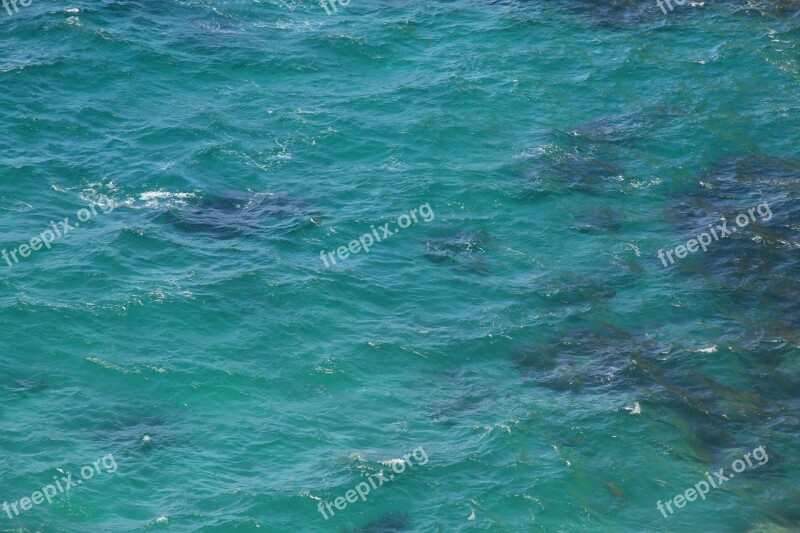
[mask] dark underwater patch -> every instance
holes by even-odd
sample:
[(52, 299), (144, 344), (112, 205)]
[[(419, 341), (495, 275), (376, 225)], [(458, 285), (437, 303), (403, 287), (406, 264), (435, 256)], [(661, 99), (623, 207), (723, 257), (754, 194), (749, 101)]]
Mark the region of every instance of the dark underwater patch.
[(486, 395), (483, 385), (483, 377), (460, 368), (448, 370), (442, 378), (448, 391), (453, 391), (449, 398), (444, 399), (428, 406), (427, 411), (427, 417), (436, 423), (442, 424), (448, 427), (452, 427), (464, 422), (465, 418), (479, 415), (486, 406), (487, 401), (494, 400)]
[(593, 206), (586, 209), (581, 209), (576, 217), (575, 222), (570, 226), (575, 230), (582, 233), (594, 234), (611, 233), (616, 233), (620, 231), (622, 227), (622, 215), (619, 210), (605, 206)]
[(523, 175), (523, 184), (515, 193), (522, 199), (541, 199), (560, 194), (582, 193), (595, 196), (631, 194), (632, 180), (626, 167), (628, 162), (642, 159), (642, 150), (649, 150), (653, 142), (657, 142), (659, 130), (670, 127), (683, 114), (681, 110), (669, 106), (657, 105), (616, 114), (597, 116), (568, 127), (555, 129), (549, 134), (546, 142), (525, 155), (526, 159), (514, 163), (511, 168), (512, 172)]
[(757, 16), (773, 18), (780, 18), (790, 20), (800, 18), (800, 4), (795, 0), (751, 0), (745, 3), (733, 0), (723, 0), (722, 3), (728, 5), (736, 12), (751, 16)]
[(46, 391), (50, 388), (49, 384), (41, 378), (20, 378), (9, 382), (6, 385), (7, 390), (20, 398), (26, 398), (31, 395)]
[(459, 270), (488, 276), (489, 272), (482, 255), (491, 244), (489, 234), (483, 230), (457, 230), (446, 234), (440, 234), (431, 238), (425, 242), (425, 251), (422, 256), (430, 262), (453, 266)]
[(598, 331), (576, 329), (568, 334), (540, 343), (527, 343), (512, 357), (512, 361), (526, 377), (531, 378), (542, 386), (558, 392), (587, 392), (600, 393), (606, 390), (633, 388), (637, 382), (623, 371), (633, 362), (628, 351), (639, 347), (632, 344), (627, 340), (618, 338), (616, 333), (610, 330)]
[(655, 3), (645, 2), (638, 0), (592, 0), (574, 3), (568, 2), (572, 9), (583, 10), (592, 21), (601, 26), (617, 28), (630, 26), (652, 21), (654, 15), (664, 15), (661, 11), (656, 8)]
[(646, 22), (652, 22), (657, 15), (663, 17), (663, 12), (658, 9), (654, 1), (652, 3), (633, 0), (585, 0), (579, 1), (567, 0), (555, 2), (555, 5), (571, 14), (578, 16), (593, 26), (615, 29), (624, 29), (633, 27)]
[(378, 519), (363, 526), (356, 530), (359, 533), (402, 533), (412, 531), (413, 525), (410, 517), (407, 513), (397, 512), (391, 512), (382, 516)]
[(651, 126), (645, 118), (646, 114), (640, 111), (597, 117), (580, 123), (566, 131), (556, 132), (554, 138), (577, 148), (588, 148), (592, 145), (603, 144), (613, 145), (631, 143), (646, 136)]
[(551, 302), (556, 305), (580, 305), (585, 304), (593, 307), (604, 303), (615, 296), (617, 292), (616, 288), (622, 284), (620, 280), (616, 280), (603, 276), (603, 279), (597, 279), (573, 272), (558, 272), (556, 276), (549, 277), (541, 283), (539, 287), (535, 289), (536, 293), (543, 297), (545, 302)]
[(531, 161), (531, 168), (525, 172), (527, 180), (545, 184), (544, 188), (540, 185), (538, 189), (544, 189), (551, 193), (558, 192), (564, 193), (573, 192), (582, 192), (597, 196), (620, 189), (618, 183), (624, 180), (625, 172), (621, 165), (596, 157), (594, 150), (572, 150), (559, 147), (548, 147), (537, 154)]
[(619, 163), (623, 158), (626, 146), (638, 141), (650, 128), (638, 112), (628, 114), (595, 118), (564, 130), (556, 130), (551, 133), (549, 143), (538, 148), (529, 160), (529, 168), (524, 173), (528, 180), (539, 185), (533, 189), (538, 194), (580, 192), (597, 196), (621, 191), (626, 179), (626, 169)]
[[(610, 325), (582, 325), (574, 319), (574, 325), (564, 324), (561, 332), (554, 332), (540, 341), (523, 343), (510, 359), (522, 375), (557, 394), (580, 394), (592, 397), (605, 394), (628, 396), (635, 394), (644, 408), (642, 416), (654, 417), (673, 427), (689, 445), (694, 459), (706, 464), (725, 463), (732, 448), (751, 446), (746, 435), (762, 435), (769, 420), (785, 420), (789, 432), (796, 431), (798, 421), (786, 404), (774, 401), (756, 388), (756, 384), (768, 378), (771, 372), (746, 367), (740, 376), (726, 376), (729, 383), (714, 374), (713, 356), (688, 354), (686, 348), (657, 341), (649, 335), (636, 334)], [(783, 382), (790, 387), (796, 385), (790, 377), (792, 365), (783, 371)], [(734, 353), (725, 353), (726, 358), (737, 357)]]
[(94, 434), (98, 440), (102, 441), (109, 450), (128, 450), (134, 453), (147, 453), (165, 446), (174, 444), (172, 437), (168, 437), (167, 422), (162, 418), (149, 415), (138, 416), (134, 413), (121, 414), (117, 413), (115, 417), (98, 420), (87, 421), (85, 424), (91, 428), (90, 433)]
[(469, 394), (451, 401), (441, 402), (428, 408), (428, 418), (434, 422), (442, 424), (448, 427), (456, 426), (465, 415), (472, 413), (479, 413), (481, 408), (484, 407), (484, 399), (474, 394)]
[[(760, 156), (747, 156), (736, 158), (726, 158), (716, 162), (698, 176), (698, 184), (668, 206), (667, 216), (679, 232), (672, 247), (713, 229), (725, 219), (728, 229), (736, 227), (736, 231), (711, 243), (706, 252), (699, 251), (691, 254), (671, 267), (681, 276), (704, 279), (708, 286), (725, 292), (729, 305), (723, 307), (720, 314), (729, 314), (738, 321), (745, 323), (751, 332), (782, 331), (794, 338), (799, 338), (789, 325), (800, 323), (800, 196), (800, 160)], [(739, 214), (749, 218), (749, 223), (739, 229), (734, 221)], [(760, 205), (762, 210), (747, 216), (747, 211)]]
[[(750, 207), (762, 202), (778, 206), (789, 203), (790, 207), (789, 212), (796, 222), (798, 217), (798, 205), (790, 200), (800, 198), (800, 160), (763, 156), (743, 156), (735, 158), (724, 158), (716, 162), (697, 174), (698, 184), (687, 191), (678, 199), (669, 205), (669, 218), (675, 221), (677, 226), (688, 231), (704, 230), (710, 222), (718, 222), (721, 216), (733, 217)], [(764, 227), (778, 227), (776, 223), (770, 224), (757, 224)]]
[[(575, 16), (579, 17), (591, 26), (616, 30), (624, 30), (635, 29), (644, 24), (661, 22), (666, 16), (673, 17), (686, 16), (695, 12), (698, 8), (685, 5), (681, 6), (672, 1), (672, 11), (664, 0), (666, 15), (654, 0), (563, 0), (553, 3), (559, 8)], [(788, 20), (800, 17), (800, 7), (796, 0), (753, 0), (746, 2), (735, 0), (716, 0), (719, 4), (726, 5), (732, 11), (755, 16), (786, 19)], [(502, 4), (517, 3), (512, 0), (496, 0), (491, 4)]]
[(298, 229), (311, 227), (315, 224), (311, 219), (320, 214), (303, 201), (284, 194), (256, 194), (232, 192), (219, 195), (208, 195), (180, 209), (173, 208), (159, 215), (157, 221), (168, 224), (183, 232), (219, 239), (231, 239), (264, 233), (279, 234), (289, 233)]

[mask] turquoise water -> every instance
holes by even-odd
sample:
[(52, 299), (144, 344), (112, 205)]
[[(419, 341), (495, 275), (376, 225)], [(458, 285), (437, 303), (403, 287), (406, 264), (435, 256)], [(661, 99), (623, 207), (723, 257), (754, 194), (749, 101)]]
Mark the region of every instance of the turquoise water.
[[(101, 1), (66, 4), (35, 0), (11, 17), (0, 8), (0, 226), (3, 250), (18, 254), (0, 262), (0, 499), (11, 504), (109, 454), (89, 481), (17, 515), (0, 510), (0, 531), (360, 531), (364, 532), (661, 531), (774, 532), (799, 530), (800, 381), (800, 158), (800, 6), (795, 2), (715, 2), (677, 6), (666, 17), (654, 2), (494, 1), (379, 3), (354, 0), (329, 16), (316, 1)], [(773, 213), (665, 268), (656, 256), (765, 201)], [(768, 459), (664, 518), (657, 507), (761, 445)], [(320, 257), (416, 209), (417, 222), (327, 267)], [(320, 510), (416, 450), (406, 471), (325, 519)]]

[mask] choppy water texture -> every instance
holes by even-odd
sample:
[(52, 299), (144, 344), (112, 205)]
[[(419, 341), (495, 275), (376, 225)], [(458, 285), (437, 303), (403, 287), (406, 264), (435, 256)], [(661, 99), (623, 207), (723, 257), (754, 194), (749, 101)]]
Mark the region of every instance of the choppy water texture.
[[(12, 519), (0, 511), (0, 531), (620, 532), (633, 531), (787, 532), (800, 530), (800, 330), (800, 5), (797, 1), (689, 2), (665, 16), (653, 1), (567, 1), (372, 2), (353, 0), (330, 17), (316, 1), (101, 1), (67, 4), (37, 0), (11, 17), (0, 8), (0, 225), (4, 249), (11, 251), (97, 199), (110, 198), (109, 208), (12, 267), (0, 261), (0, 501), (15, 501), (111, 452), (119, 467)], [(665, 269), (655, 254), (766, 201), (774, 214)], [(761, 444), (770, 459), (664, 519), (656, 507)], [(421, 445), (429, 458), (325, 521), (318, 509)], [(319, 257), (427, 202), (436, 214), (327, 269)]]

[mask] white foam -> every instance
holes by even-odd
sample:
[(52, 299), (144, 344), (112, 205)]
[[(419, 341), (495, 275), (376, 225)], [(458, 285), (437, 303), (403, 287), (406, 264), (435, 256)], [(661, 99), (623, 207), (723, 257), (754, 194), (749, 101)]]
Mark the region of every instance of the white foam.
[(158, 190), (156, 191), (149, 191), (139, 194), (139, 201), (144, 202), (143, 207), (147, 208), (156, 209), (164, 207), (178, 206), (182, 206), (186, 204), (186, 199), (195, 198), (196, 194), (193, 192), (174, 192)]
[(698, 349), (696, 350), (692, 350), (693, 352), (698, 353), (714, 353), (718, 352), (716, 344), (712, 346), (707, 348)]
[(625, 410), (629, 411), (629, 414), (634, 415), (641, 414), (641, 407), (639, 403), (640, 402), (634, 402), (634, 403), (633, 407), (625, 407)]
[(169, 199), (176, 198), (180, 199), (189, 198), (194, 198), (196, 193), (188, 192), (179, 192), (175, 193), (166, 191), (148, 191), (150, 192), (141, 193), (139, 199), (142, 201), (149, 201), (157, 199)]

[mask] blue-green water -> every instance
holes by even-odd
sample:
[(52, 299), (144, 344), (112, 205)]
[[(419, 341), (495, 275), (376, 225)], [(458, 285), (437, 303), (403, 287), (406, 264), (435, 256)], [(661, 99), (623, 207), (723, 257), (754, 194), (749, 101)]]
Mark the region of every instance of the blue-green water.
[[(676, 5), (666, 17), (654, 2), (582, 1), (351, 2), (330, 15), (315, 1), (101, 1), (67, 4), (35, 0), (10, 16), (0, 7), (0, 227), (3, 249), (18, 255), (0, 263), (0, 500), (13, 503), (111, 453), (116, 467), (21, 513), (0, 511), (0, 531), (102, 531), (622, 532), (663, 531), (773, 532), (800, 531), (800, 330), (800, 64), (800, 6), (796, 1)], [(665, 268), (656, 256), (765, 201), (774, 214)], [(761, 445), (770, 458), (665, 518), (656, 507)], [(327, 268), (320, 257), (425, 204), (434, 214)], [(428, 457), (326, 520), (317, 506), (335, 501), (417, 448)], [(96, 213), (45, 247), (33, 240), (90, 204)]]

